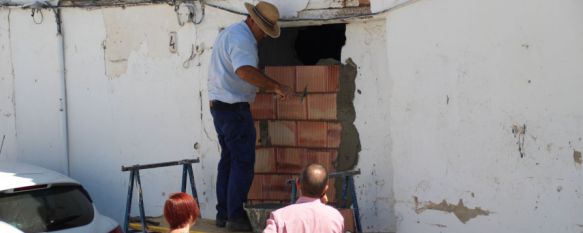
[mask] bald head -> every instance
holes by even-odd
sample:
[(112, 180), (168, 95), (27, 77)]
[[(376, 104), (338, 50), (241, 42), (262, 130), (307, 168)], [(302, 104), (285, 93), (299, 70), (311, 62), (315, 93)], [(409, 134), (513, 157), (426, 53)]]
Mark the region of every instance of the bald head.
[(303, 197), (304, 196), (315, 198), (320, 198), (324, 194), (328, 180), (328, 175), (326, 169), (322, 165), (318, 164), (309, 164), (304, 170), (301, 175), (300, 184)]

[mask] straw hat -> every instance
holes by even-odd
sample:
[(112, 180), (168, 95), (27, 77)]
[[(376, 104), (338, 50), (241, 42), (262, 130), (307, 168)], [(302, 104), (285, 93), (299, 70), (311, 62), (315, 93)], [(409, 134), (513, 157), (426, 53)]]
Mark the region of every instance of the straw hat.
[(246, 8), (254, 22), (268, 35), (273, 38), (276, 38), (280, 36), (280, 28), (277, 22), (279, 18), (279, 12), (276, 6), (268, 2), (260, 1), (257, 5), (253, 5), (249, 3), (245, 3)]

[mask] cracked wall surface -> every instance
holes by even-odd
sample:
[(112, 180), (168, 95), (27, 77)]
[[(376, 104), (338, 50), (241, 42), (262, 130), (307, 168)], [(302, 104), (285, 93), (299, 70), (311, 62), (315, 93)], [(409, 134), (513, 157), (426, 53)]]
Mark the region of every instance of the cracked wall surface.
[[(397, 232), (409, 233), (426, 232), (580, 232), (582, 220), (571, 217), (582, 215), (583, 195), (583, 171), (576, 161), (583, 145), (583, 124), (580, 89), (583, 85), (583, 68), (578, 61), (583, 60), (583, 44), (574, 42), (583, 40), (582, 3), (569, 1), (478, 1), (448, 0), (444, 1), (420, 1), (390, 12), (386, 20), (388, 57), (386, 77), (392, 81), (387, 111), (391, 114), (388, 121), (392, 144), (388, 151), (393, 157), (396, 225)], [(471, 214), (470, 218), (459, 213)], [(561, 60), (554, 59), (560, 53)]]
[[(362, 226), (364, 231), (371, 232), (395, 232), (396, 217), (393, 208), (394, 203), (393, 184), (393, 169), (391, 149), (392, 145), (391, 124), (387, 123), (391, 116), (391, 112), (387, 111), (391, 93), (392, 80), (387, 76), (387, 52), (382, 48), (386, 47), (386, 25), (384, 20), (359, 23), (348, 23), (346, 29), (346, 43), (342, 50), (342, 60), (348, 68), (347, 74), (354, 75), (354, 86), (347, 88), (351, 93), (344, 94), (342, 98), (349, 99), (353, 97), (352, 105), (354, 109), (347, 108), (339, 111), (354, 111), (355, 115), (349, 114), (344, 116), (353, 117), (354, 125), (357, 130), (361, 145), (352, 147), (354, 151), (347, 154), (349, 161), (346, 165), (350, 166), (356, 165), (355, 169), (361, 169), (361, 174), (355, 177), (357, 185), (357, 197), (361, 208), (367, 211), (361, 211)], [(354, 153), (359, 150), (357, 157)], [(355, 141), (349, 142), (354, 145)]]
[(14, 79), (12, 57), (12, 53), (10, 23), (10, 18), (11, 11), (8, 10), (0, 11), (0, 58), (4, 61), (0, 63), (0, 120), (0, 146), (0, 159), (7, 159), (12, 160), (16, 159), (16, 133), (14, 101)]
[[(583, 35), (581, 1), (480, 1), (445, 0), (441, 1), (418, 1), (388, 12), (387, 19), (349, 22), (341, 60), (345, 63), (350, 58), (357, 66), (354, 90), (354, 124), (359, 134), (361, 148), (355, 168), (363, 172), (355, 178), (364, 232), (540, 232), (580, 232), (583, 225), (581, 221), (583, 198), (581, 155), (583, 126), (580, 90), (582, 86)], [(121, 222), (127, 186), (127, 175), (118, 171), (121, 165), (156, 162), (198, 157), (203, 161), (195, 167), (203, 216), (212, 218), (214, 214), (214, 187), (218, 149), (206, 99), (206, 72), (214, 40), (220, 29), (240, 20), (240, 16), (209, 8), (203, 24), (179, 26), (172, 7), (165, 4), (122, 8), (85, 9), (67, 8), (62, 10), (68, 80), (71, 175), (85, 184), (101, 212)], [(35, 161), (56, 169), (62, 169), (61, 124), (59, 89), (58, 41), (52, 12), (44, 11), (44, 22), (37, 24), (30, 17), (30, 10), (0, 8), (0, 56), (4, 62), (0, 65), (0, 134), (19, 136), (6, 139), (0, 155)], [(179, 189), (180, 170), (163, 169), (144, 172), (143, 176), (147, 215), (159, 215), (166, 194)], [(143, 37), (119, 34), (112, 37), (125, 44), (110, 60), (128, 59), (123, 68), (114, 68), (114, 79), (107, 75), (107, 38), (113, 34), (131, 30), (135, 28)], [(174, 54), (169, 49), (169, 34), (176, 31), (178, 45)], [(127, 19), (130, 23), (108, 23), (104, 17)], [(13, 113), (7, 119), (1, 113)], [(389, 5), (398, 1), (384, 1)]]
[[(0, 11), (6, 20), (2, 20), (2, 31), (9, 33), (2, 35), (2, 63), (0, 74), (7, 85), (0, 87), (1, 109), (6, 112), (0, 121), (9, 124), (6, 133), (0, 132), (0, 145), (4, 134), (6, 134), (5, 144), (8, 150), (1, 153), (8, 153), (12, 150), (12, 155), (20, 160), (47, 167), (63, 173), (67, 173), (65, 129), (64, 124), (63, 99), (61, 94), (63, 89), (62, 80), (62, 64), (60, 45), (54, 11), (46, 9), (34, 12), (35, 17), (31, 16), (31, 10), (14, 8), (0, 8)], [(9, 36), (6, 41), (4, 36)]]

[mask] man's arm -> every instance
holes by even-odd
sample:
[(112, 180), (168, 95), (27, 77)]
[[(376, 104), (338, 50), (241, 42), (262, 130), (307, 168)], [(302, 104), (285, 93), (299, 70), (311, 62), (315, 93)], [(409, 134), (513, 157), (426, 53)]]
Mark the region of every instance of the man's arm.
[(247, 65), (241, 67), (236, 70), (236, 74), (242, 79), (247, 82), (257, 87), (265, 89), (270, 91), (274, 91), (276, 94), (285, 99), (287, 97), (294, 94), (293, 93), (290, 87), (281, 84), (270, 78), (264, 74), (258, 69), (252, 66)]

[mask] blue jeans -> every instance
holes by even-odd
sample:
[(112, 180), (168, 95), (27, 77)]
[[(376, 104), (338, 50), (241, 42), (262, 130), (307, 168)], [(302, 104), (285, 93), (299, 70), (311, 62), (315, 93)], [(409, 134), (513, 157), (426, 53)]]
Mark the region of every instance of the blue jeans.
[(238, 221), (246, 216), (243, 207), (243, 203), (246, 202), (248, 193), (253, 180), (254, 173), (256, 133), (251, 113), (248, 108), (234, 111), (229, 111), (219, 110), (211, 108), (211, 112), (221, 148), (221, 155), (218, 167), (218, 171), (216, 187), (216, 193), (218, 201), (217, 207), (217, 219), (233, 221)]

